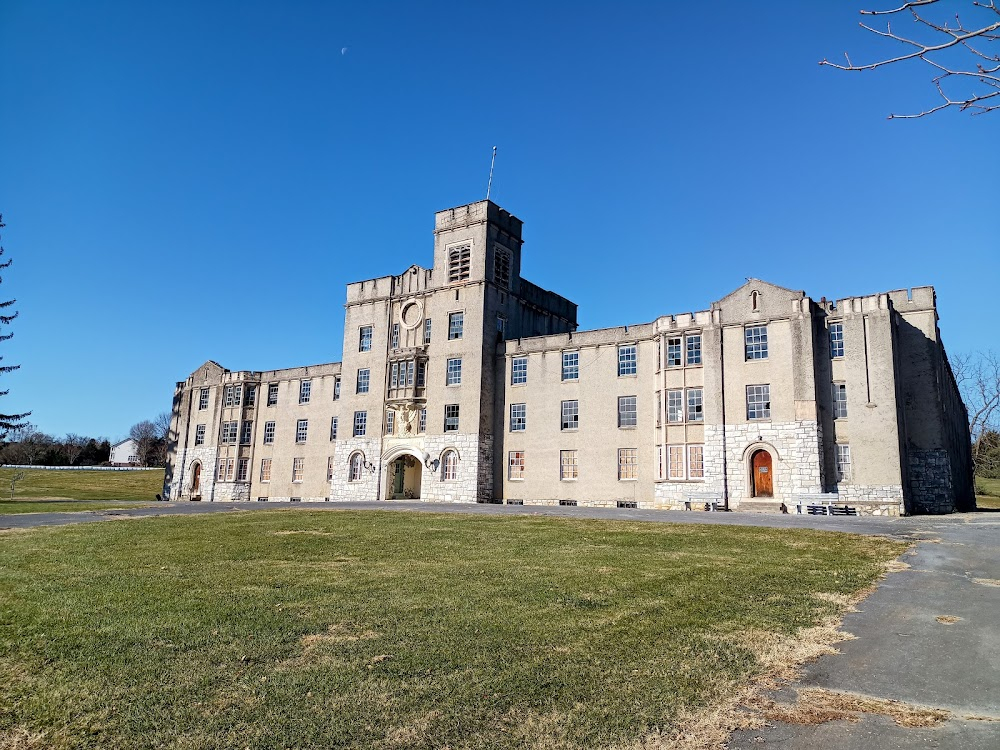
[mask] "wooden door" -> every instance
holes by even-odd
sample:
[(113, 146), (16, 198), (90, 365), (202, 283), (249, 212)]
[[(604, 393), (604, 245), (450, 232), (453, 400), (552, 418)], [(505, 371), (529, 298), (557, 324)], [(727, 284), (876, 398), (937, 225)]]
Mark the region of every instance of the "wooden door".
[(394, 463), (395, 470), (393, 480), (393, 486), (392, 490), (394, 498), (399, 498), (403, 496), (405, 465), (404, 458), (399, 458)]
[(200, 484), (201, 464), (199, 463), (194, 465), (193, 472), (193, 476), (191, 486), (191, 494), (198, 494), (200, 489)]
[(753, 454), (752, 460), (753, 482), (753, 493), (754, 497), (773, 497), (773, 487), (772, 476), (773, 476), (771, 455), (766, 450), (759, 450)]

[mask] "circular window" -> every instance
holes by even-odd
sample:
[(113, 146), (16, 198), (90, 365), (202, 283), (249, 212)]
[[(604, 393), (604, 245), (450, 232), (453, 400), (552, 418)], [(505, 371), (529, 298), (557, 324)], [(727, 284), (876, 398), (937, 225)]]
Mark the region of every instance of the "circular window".
[(420, 322), (422, 318), (422, 306), (419, 301), (411, 300), (403, 305), (401, 313), (401, 319), (404, 326), (410, 329), (415, 328)]

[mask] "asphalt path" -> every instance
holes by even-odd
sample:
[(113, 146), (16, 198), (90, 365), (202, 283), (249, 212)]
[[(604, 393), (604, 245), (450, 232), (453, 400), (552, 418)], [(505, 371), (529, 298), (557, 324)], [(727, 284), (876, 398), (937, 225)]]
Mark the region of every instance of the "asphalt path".
[[(902, 728), (886, 717), (866, 715), (858, 722), (834, 721), (814, 725), (776, 724), (763, 729), (735, 733), (729, 746), (735, 750), (767, 748), (807, 749), (825, 746), (839, 750), (900, 750), (912, 748), (961, 748), (965, 750), (995, 750), (1000, 747), (1000, 546), (1000, 513), (977, 513), (906, 518), (832, 517), (545, 506), (428, 503), (391, 501), (354, 503), (161, 503), (147, 507), (118, 510), (0, 515), (0, 529), (16, 529), (139, 518), (273, 510), (282, 512), (376, 510), (482, 515), (537, 516), (816, 529), (878, 535), (919, 543), (902, 559), (911, 567), (888, 576), (874, 593), (845, 618), (843, 628), (857, 638), (837, 644), (841, 653), (823, 657), (807, 666), (800, 681), (783, 689), (775, 698), (793, 702), (800, 687), (815, 687), (888, 699), (952, 711), (952, 718), (939, 727), (926, 729)], [(937, 618), (960, 618), (947, 625)]]

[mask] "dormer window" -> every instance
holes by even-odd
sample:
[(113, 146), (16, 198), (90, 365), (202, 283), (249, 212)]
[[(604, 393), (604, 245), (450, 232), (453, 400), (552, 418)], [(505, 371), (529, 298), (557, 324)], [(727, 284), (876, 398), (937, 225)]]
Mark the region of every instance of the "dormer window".
[(468, 280), (470, 276), (471, 256), (471, 249), (470, 245), (462, 245), (449, 249), (449, 283), (451, 283)]

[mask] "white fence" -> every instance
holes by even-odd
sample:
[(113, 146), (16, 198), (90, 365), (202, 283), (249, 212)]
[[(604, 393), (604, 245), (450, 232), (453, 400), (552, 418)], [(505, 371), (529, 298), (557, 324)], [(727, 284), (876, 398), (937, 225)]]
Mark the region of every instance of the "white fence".
[(163, 471), (164, 467), (125, 467), (103, 466), (53, 466), (31, 465), (0, 464), (0, 469), (23, 469), (52, 470), (57, 471), (61, 470), (86, 471)]

